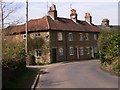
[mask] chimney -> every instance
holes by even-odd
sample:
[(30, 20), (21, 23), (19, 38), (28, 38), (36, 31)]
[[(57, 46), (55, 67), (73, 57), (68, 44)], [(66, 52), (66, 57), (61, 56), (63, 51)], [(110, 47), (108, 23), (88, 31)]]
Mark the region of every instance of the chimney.
[(85, 13), (85, 21), (89, 23), (90, 25), (92, 22), (92, 15), (91, 17), (90, 13)]
[(48, 15), (49, 16), (54, 20), (57, 20), (57, 14), (56, 5), (52, 4), (53, 5), (49, 8)]
[(77, 14), (75, 9), (72, 9), (71, 12), (70, 17), (76, 24), (77, 20)]
[(109, 26), (109, 21), (106, 17), (104, 20), (103, 18), (101, 25), (107, 27)]

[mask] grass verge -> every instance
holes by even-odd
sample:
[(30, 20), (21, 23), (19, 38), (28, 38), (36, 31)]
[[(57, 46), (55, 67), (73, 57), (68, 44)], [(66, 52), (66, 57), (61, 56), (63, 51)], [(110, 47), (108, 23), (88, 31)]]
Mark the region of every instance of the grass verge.
[(120, 72), (115, 71), (112, 69), (108, 67), (106, 67), (102, 65), (99, 67), (104, 71), (109, 73), (113, 75), (120, 76)]
[(16, 76), (9, 81), (8, 82), (4, 87), (5, 88), (31, 88), (31, 87), (33, 84), (37, 74), (37, 72), (27, 68), (25, 69), (21, 72), (16, 74)]

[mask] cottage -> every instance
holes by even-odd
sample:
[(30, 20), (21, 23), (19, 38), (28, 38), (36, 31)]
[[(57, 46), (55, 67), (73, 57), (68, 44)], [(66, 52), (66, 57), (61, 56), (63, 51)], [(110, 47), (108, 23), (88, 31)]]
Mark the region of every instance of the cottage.
[[(41, 37), (44, 39), (45, 39), (46, 46), (45, 48), (47, 52), (46, 53), (39, 50), (39, 48), (35, 50), (36, 63), (37, 62), (43, 62), (43, 60), (50, 63), (61, 61), (72, 60), (82, 60), (86, 59), (97, 58), (98, 56), (98, 48), (97, 41), (100, 30), (97, 26), (92, 23), (92, 17), (89, 12), (85, 14), (85, 21), (78, 20), (76, 10), (74, 9), (71, 10), (70, 18), (66, 18), (58, 17), (56, 7), (53, 3), (48, 12), (48, 15), (43, 17), (44, 18), (37, 19), (33, 19), (28, 22), (28, 34), (32, 37)], [(10, 39), (12, 41), (23, 40), (26, 38), (25, 35), (25, 24), (21, 25), (13, 26), (10, 26), (7, 28), (6, 39)]]

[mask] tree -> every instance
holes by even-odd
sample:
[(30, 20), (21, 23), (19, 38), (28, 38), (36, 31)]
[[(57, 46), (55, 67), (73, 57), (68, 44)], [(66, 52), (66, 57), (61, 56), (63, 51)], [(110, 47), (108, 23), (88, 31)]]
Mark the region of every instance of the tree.
[(17, 24), (21, 22), (21, 19), (14, 20), (12, 17), (13, 20), (8, 22), (7, 20), (11, 18), (10, 16), (12, 16), (12, 14), (16, 12), (21, 6), (19, 3), (19, 5), (15, 5), (17, 4), (13, 2), (4, 2), (4, 0), (0, 0), (0, 5), (1, 15), (0, 19), (2, 26), (2, 30), (6, 25)]

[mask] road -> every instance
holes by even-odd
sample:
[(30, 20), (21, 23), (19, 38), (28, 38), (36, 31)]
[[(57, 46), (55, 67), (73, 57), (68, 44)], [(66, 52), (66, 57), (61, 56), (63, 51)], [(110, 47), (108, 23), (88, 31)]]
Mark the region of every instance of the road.
[(43, 73), (41, 74), (38, 82), (36, 88), (118, 88), (118, 77), (114, 75), (112, 75), (108, 73), (103, 71), (99, 68), (100, 64), (99, 60), (91, 60), (87, 61), (83, 61), (67, 63), (64, 62), (50, 65), (46, 66), (41, 69)]

